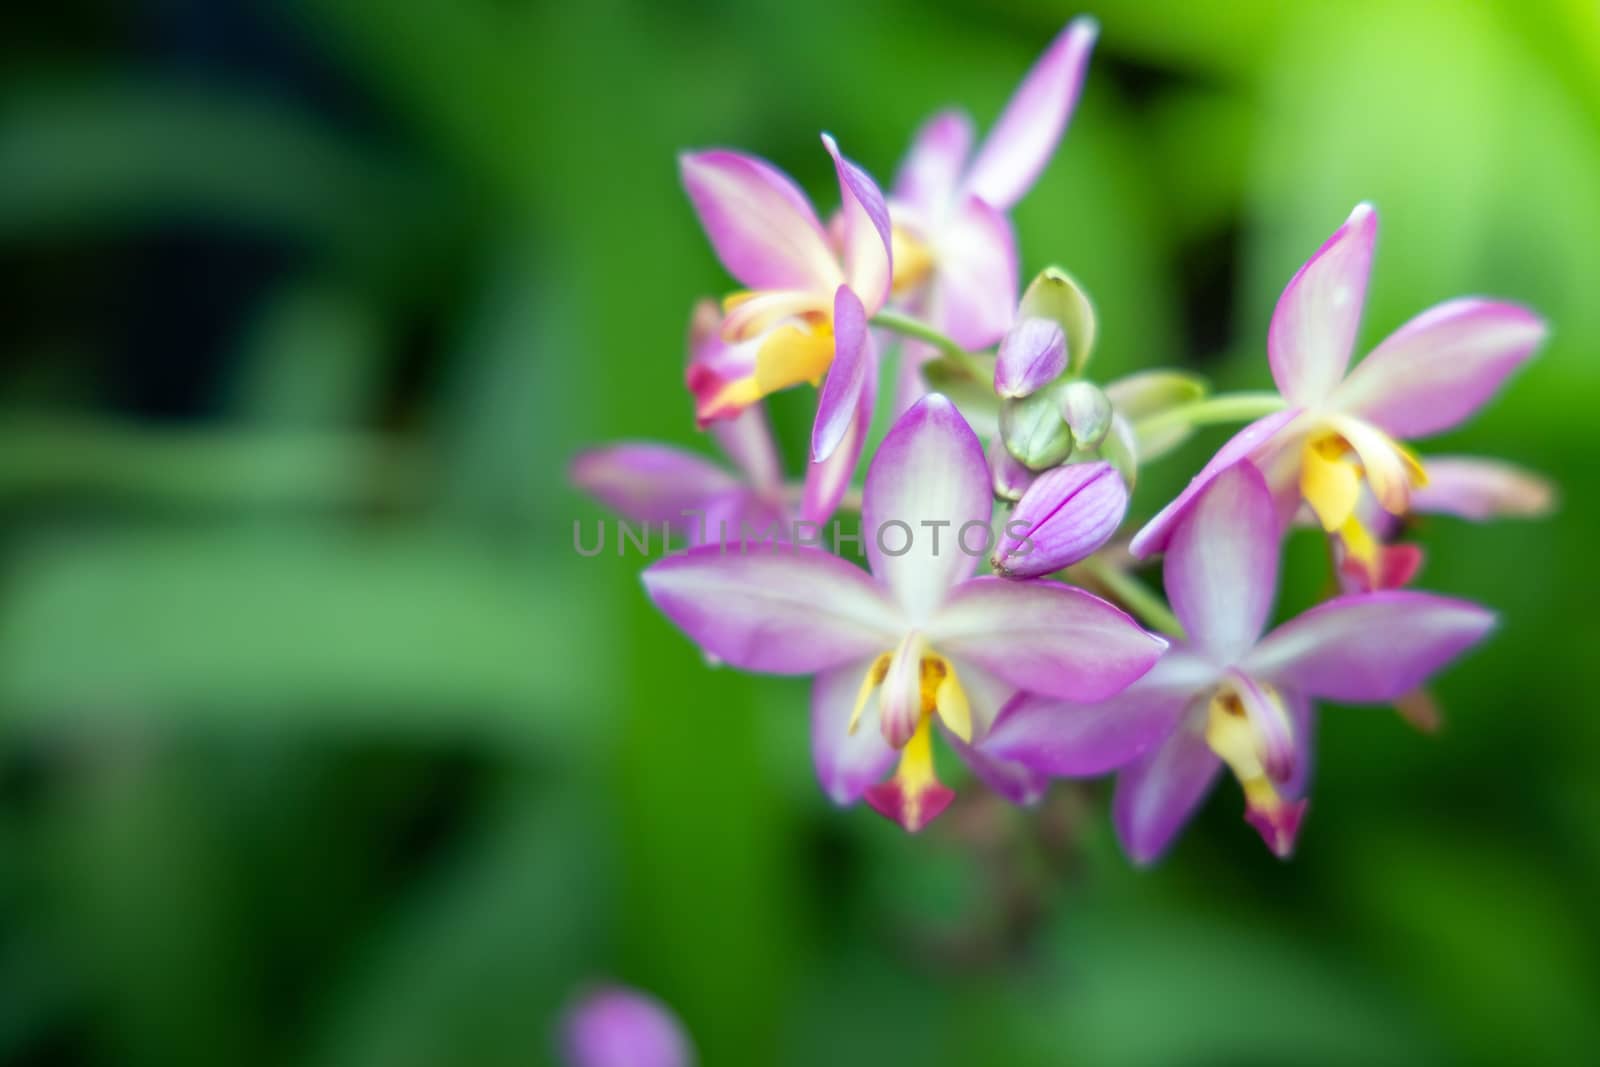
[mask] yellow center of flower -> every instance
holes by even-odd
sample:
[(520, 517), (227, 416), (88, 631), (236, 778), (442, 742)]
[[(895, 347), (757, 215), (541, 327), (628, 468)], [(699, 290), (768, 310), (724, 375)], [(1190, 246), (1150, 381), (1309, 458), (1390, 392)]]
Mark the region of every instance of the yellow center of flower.
[(819, 385), (834, 357), (834, 339), (831, 313), (798, 296), (792, 301), (784, 299), (786, 294), (741, 291), (730, 294), (722, 303), (731, 323), (733, 312), (760, 304), (772, 309), (769, 315), (749, 314), (730, 340), (762, 339), (756, 353), (753, 373), (724, 381), (712, 395), (702, 398), (698, 405), (702, 417), (717, 417), (736, 413), (772, 393), (806, 382)]
[[(1250, 719), (1238, 694), (1229, 688), (1222, 688), (1214, 695), (1209, 705), (1205, 736), (1208, 745), (1229, 767), (1245, 793), (1247, 804), (1253, 811), (1274, 812), (1281, 808), (1284, 802), (1266, 769), (1264, 743), (1256, 726)], [(1276, 692), (1263, 684), (1263, 689), (1277, 714), (1285, 714)]]
[(857, 729), (869, 698), (878, 693), (880, 724), (887, 741), (902, 751), (893, 778), (869, 791), (868, 800), (882, 812), (914, 832), (942, 810), (952, 795), (937, 779), (932, 746), (932, 725), (935, 715), (960, 741), (971, 742), (972, 721), (969, 701), (952, 662), (932, 650), (920, 634), (913, 632), (895, 650), (877, 656), (862, 679), (848, 729), (853, 734)]
[(936, 267), (936, 259), (930, 246), (905, 228), (897, 225), (891, 227), (891, 252), (893, 271), (891, 284), (893, 293), (899, 295), (916, 288), (930, 277)]
[(1358, 510), (1362, 480), (1366, 480), (1380, 506), (1392, 514), (1403, 515), (1408, 509), (1411, 490), (1427, 483), (1426, 473), (1417, 457), (1402, 445), (1370, 425), (1343, 418), (1309, 435), (1303, 448), (1300, 469), (1300, 487), (1303, 496), (1326, 531), (1339, 534), (1350, 554), (1370, 568), (1377, 563), (1378, 541), (1361, 521)]

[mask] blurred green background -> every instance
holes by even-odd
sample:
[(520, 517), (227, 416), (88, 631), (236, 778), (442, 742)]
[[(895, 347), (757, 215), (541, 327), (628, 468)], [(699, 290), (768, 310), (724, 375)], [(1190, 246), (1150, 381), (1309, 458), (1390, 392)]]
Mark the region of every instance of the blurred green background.
[[(1294, 862), (1276, 863), (1242, 821), (1238, 791), (1226, 782), (1163, 866), (1133, 872), (1109, 835), (1105, 783), (1058, 787), (1042, 811), (1018, 814), (974, 789), (929, 833), (910, 839), (868, 810), (833, 811), (811, 778), (803, 682), (712, 672), (641, 596), (637, 559), (576, 557), (571, 522), (601, 514), (565, 487), (565, 464), (586, 443), (648, 437), (698, 446), (680, 376), (689, 301), (728, 288), (677, 186), (675, 151), (720, 142), (767, 155), (832, 205), (822, 128), (886, 183), (918, 120), (955, 102), (986, 123), (1073, 9), (1047, 4), (374, 0), (64, 0), (10, 10), (0, 45), (0, 360), (0, 1063), (475, 1067), (548, 1062), (556, 1012), (582, 983), (609, 976), (646, 987), (677, 1007), (709, 1065), (1592, 1063), (1600, 1033), (1600, 821), (1592, 446), (1600, 369), (1600, 18), (1594, 3), (1110, 0), (1080, 111), (1055, 161), (1016, 214), (1027, 273), (1059, 261), (1087, 283), (1102, 313), (1097, 373), (1184, 364), (1228, 387), (1265, 387), (1264, 329), (1278, 290), (1360, 198), (1377, 202), (1383, 225), (1363, 344), (1441, 298), (1478, 291), (1530, 302), (1554, 323), (1550, 347), (1476, 423), (1427, 449), (1495, 453), (1551, 473), (1564, 489), (1561, 513), (1542, 523), (1427, 522), (1425, 586), (1495, 605), (1502, 631), (1437, 687), (1447, 726), (1428, 738), (1384, 710), (1331, 708), (1321, 722), (1315, 802)], [(1134, 507), (1147, 516), (1202, 463), (1217, 434), (1150, 470)], [(1281, 611), (1309, 602), (1327, 580), (1318, 545), (1299, 538)], [(797, 391), (775, 405), (790, 460), (798, 464), (813, 400)]]

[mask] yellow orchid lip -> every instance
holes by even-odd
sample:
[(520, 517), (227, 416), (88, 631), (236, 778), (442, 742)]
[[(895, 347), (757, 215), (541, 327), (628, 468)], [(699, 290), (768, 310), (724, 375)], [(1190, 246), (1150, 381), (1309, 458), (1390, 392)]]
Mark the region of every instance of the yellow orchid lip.
[[(1282, 762), (1282, 754), (1275, 757), (1260, 725), (1246, 707), (1246, 698), (1254, 699), (1255, 716), (1272, 716), (1287, 730), (1288, 720), (1281, 696), (1271, 685), (1241, 681), (1237, 684), (1225, 684), (1214, 693), (1208, 708), (1204, 737), (1209, 747), (1226, 763), (1243, 790), (1246, 800), (1246, 819), (1256, 828), (1276, 855), (1285, 856), (1291, 851), (1306, 804), (1303, 799), (1286, 799), (1268, 769)], [(1287, 773), (1287, 765), (1277, 768), (1279, 777)]]
[(1420, 460), (1399, 442), (1366, 423), (1344, 416), (1329, 417), (1326, 425), (1310, 434), (1302, 448), (1300, 471), (1300, 492), (1326, 532), (1338, 534), (1351, 554), (1370, 567), (1379, 552), (1378, 542), (1359, 518), (1361, 483), (1366, 480), (1380, 506), (1395, 516), (1408, 511), (1411, 491), (1427, 484), (1427, 474)]

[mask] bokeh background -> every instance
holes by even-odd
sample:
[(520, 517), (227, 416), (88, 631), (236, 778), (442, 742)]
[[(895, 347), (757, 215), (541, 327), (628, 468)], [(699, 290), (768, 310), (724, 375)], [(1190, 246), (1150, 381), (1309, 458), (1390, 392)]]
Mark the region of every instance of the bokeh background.
[[(1427, 522), (1425, 584), (1502, 610), (1498, 637), (1437, 685), (1446, 727), (1426, 737), (1383, 709), (1330, 709), (1321, 722), (1315, 802), (1294, 862), (1269, 857), (1225, 784), (1164, 865), (1133, 871), (1108, 832), (1105, 783), (1058, 787), (1042, 810), (1019, 814), (971, 789), (935, 829), (911, 839), (867, 810), (833, 811), (811, 779), (803, 682), (712, 671), (642, 598), (636, 558), (577, 558), (571, 524), (601, 516), (565, 486), (565, 465), (583, 445), (630, 436), (699, 446), (680, 385), (689, 301), (727, 287), (677, 186), (676, 150), (722, 142), (767, 155), (831, 205), (823, 128), (884, 182), (923, 115), (958, 102), (986, 124), (1073, 8), (1015, 0), (994, 4), (437, 0), (64, 0), (7, 11), (0, 56), (0, 1063), (476, 1067), (549, 1062), (558, 1009), (586, 983), (613, 977), (653, 990), (680, 1012), (708, 1065), (1592, 1063), (1600, 1028), (1600, 791), (1593, 447), (1600, 375), (1600, 14), (1590, 0), (1533, 3), (1103, 0), (1103, 31), (1078, 115), (1056, 160), (1016, 214), (1027, 273), (1058, 261), (1086, 282), (1102, 314), (1098, 373), (1181, 364), (1230, 387), (1265, 387), (1264, 327), (1282, 284), (1360, 198), (1377, 202), (1383, 225), (1363, 344), (1444, 297), (1479, 291), (1530, 302), (1553, 321), (1551, 345), (1490, 411), (1431, 450), (1491, 452), (1549, 472), (1563, 488), (1561, 512), (1542, 523)], [(1135, 508), (1149, 515), (1221, 439), (1213, 434), (1147, 472)], [(1308, 603), (1327, 582), (1315, 538), (1295, 540), (1283, 611)], [(795, 392), (774, 413), (797, 465), (813, 399)]]

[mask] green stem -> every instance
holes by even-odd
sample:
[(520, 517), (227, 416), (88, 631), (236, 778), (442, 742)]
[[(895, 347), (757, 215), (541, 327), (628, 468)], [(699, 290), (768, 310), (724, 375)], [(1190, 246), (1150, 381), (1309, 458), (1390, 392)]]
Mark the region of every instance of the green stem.
[(978, 381), (987, 381), (991, 377), (986, 368), (956, 342), (918, 319), (892, 311), (881, 311), (870, 320), (873, 325), (928, 344), (938, 349), (945, 360), (955, 369)]
[(1288, 404), (1278, 392), (1261, 391), (1218, 394), (1137, 420), (1133, 428), (1141, 437), (1180, 426), (1196, 427), (1226, 423), (1251, 421), (1284, 409)]
[(1184, 638), (1184, 632), (1180, 622), (1160, 597), (1150, 590), (1138, 579), (1095, 556), (1079, 563), (1078, 568), (1105, 587), (1114, 597), (1152, 628), (1173, 637)]

